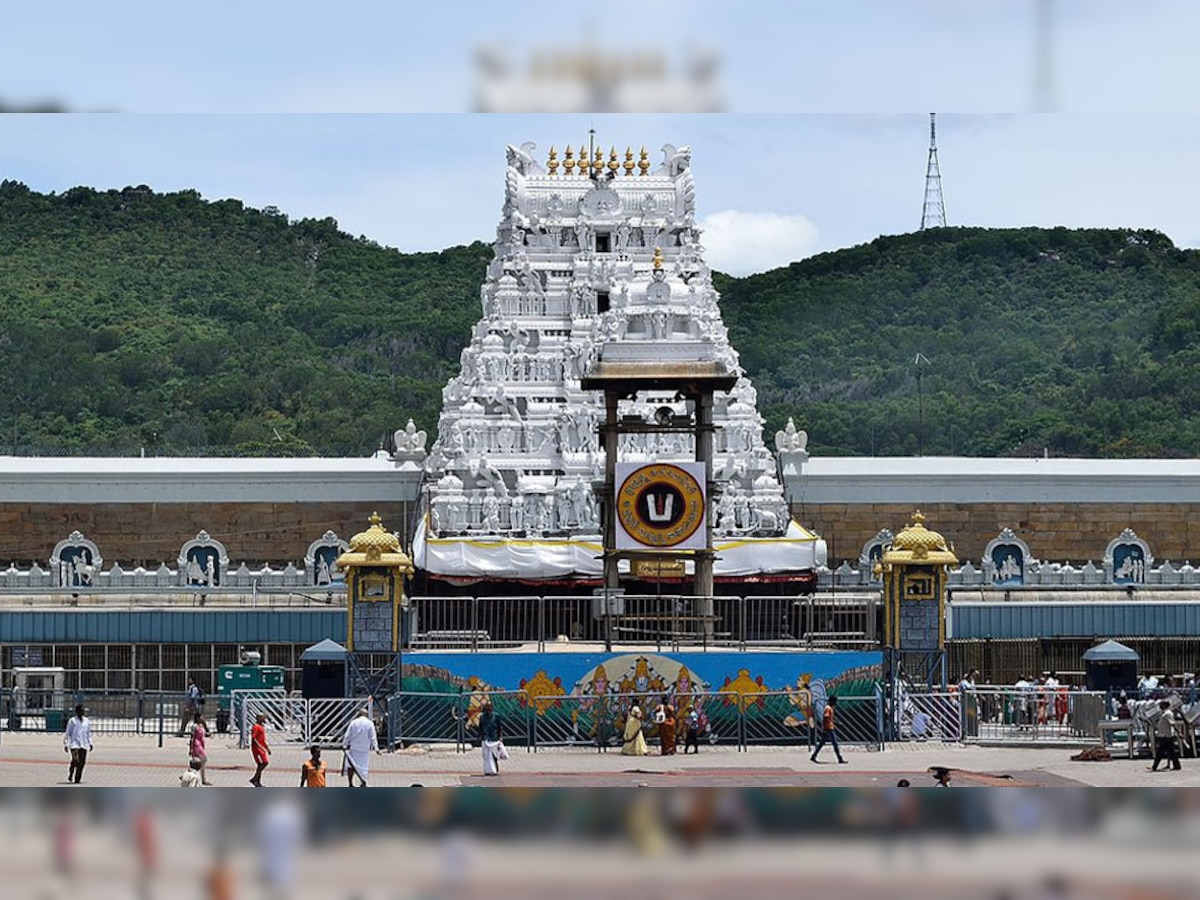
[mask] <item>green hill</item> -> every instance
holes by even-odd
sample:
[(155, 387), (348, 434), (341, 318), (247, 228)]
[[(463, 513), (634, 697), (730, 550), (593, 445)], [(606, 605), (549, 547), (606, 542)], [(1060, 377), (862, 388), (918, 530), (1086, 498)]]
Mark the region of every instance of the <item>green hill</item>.
[(206, 202), (195, 191), (158, 196), (145, 187), (100, 193), (82, 187), (48, 197), (7, 181), (0, 184), (0, 452), (17, 446), (88, 451), (145, 446), (148, 453), (177, 453), (215, 448), (244, 453), (365, 453), (409, 417), (435, 425), (444, 382), (456, 371), (460, 351), (478, 317), (478, 290), (491, 249), (483, 244), (409, 256), (339, 232), (333, 219), (290, 221), (278, 210), (253, 210), (234, 200)]
[[(877, 239), (869, 244), (817, 256), (785, 268), (741, 280), (717, 279), (731, 339), (759, 390), (760, 409), (774, 427), (792, 413), (812, 434), (811, 449), (820, 454), (904, 455), (917, 453), (921, 398), (923, 394), (924, 453), (986, 455), (1176, 456), (1200, 454), (1200, 345), (1200, 252), (1177, 250), (1163, 234), (1150, 231), (1039, 229), (999, 230), (955, 228)], [(916, 354), (926, 357), (918, 386)]]
[[(0, 452), (195, 452), (363, 454), (411, 416), (426, 428), (435, 428), (442, 390), (479, 315), (478, 289), (492, 250), (482, 243), (426, 254), (404, 254), (340, 232), (333, 219), (291, 221), (278, 209), (253, 210), (234, 200), (207, 202), (194, 192), (159, 195), (145, 187), (103, 192), (82, 188), (45, 196), (8, 180), (0, 184)], [(1179, 250), (1156, 232), (946, 229), (883, 239), (745, 279), (716, 278), (732, 340), (759, 391), (760, 406), (772, 433), (791, 415), (810, 432), (812, 452), (823, 454), (905, 454), (917, 452), (919, 403), (914, 357), (923, 353), (924, 452), (969, 454), (1190, 455), (1200, 454), (1200, 348), (1200, 253)]]

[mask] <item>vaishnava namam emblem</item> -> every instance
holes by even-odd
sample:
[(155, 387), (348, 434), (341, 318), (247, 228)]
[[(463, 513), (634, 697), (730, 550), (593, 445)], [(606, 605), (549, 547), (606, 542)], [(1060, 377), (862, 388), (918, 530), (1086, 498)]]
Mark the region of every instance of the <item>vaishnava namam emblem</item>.
[(698, 529), (704, 517), (704, 492), (694, 476), (680, 467), (667, 464), (643, 466), (634, 471), (621, 483), (617, 496), (617, 515), (622, 526), (629, 536), (642, 545), (659, 548), (676, 546), (687, 541)]

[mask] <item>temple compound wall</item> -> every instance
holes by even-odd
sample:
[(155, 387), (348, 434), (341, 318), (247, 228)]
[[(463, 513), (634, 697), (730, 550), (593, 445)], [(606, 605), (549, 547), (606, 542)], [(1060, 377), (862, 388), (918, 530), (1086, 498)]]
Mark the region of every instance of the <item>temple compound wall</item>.
[(224, 544), (232, 559), (249, 563), (302, 561), (311, 542), (328, 530), (344, 536), (353, 533), (376, 510), (389, 522), (401, 523), (403, 503), (363, 502), (292, 502), (136, 503), (8, 503), (0, 504), (0, 564), (44, 562), (57, 542), (77, 530), (101, 547), (106, 558), (125, 564), (149, 566), (176, 559), (181, 541), (203, 530)]
[[(1005, 527), (1023, 536), (1039, 559), (1080, 564), (1092, 561), (1099, 565), (1109, 541), (1127, 527), (1153, 547), (1157, 558), (1177, 562), (1200, 560), (1200, 502), (1158, 503), (920, 503), (920, 509), (951, 540), (960, 559), (981, 561), (985, 547)], [(829, 504), (803, 504), (795, 512), (827, 542), (831, 569), (845, 560), (857, 561), (861, 549), (882, 527), (896, 533), (912, 515), (914, 504)]]
[(330, 531), (344, 536), (355, 532), (376, 511), (397, 529), (404, 531), (414, 511), (405, 474), (387, 455), (358, 459), (288, 459), (0, 458), (0, 566), (37, 562), (44, 568), (56, 545), (74, 531), (96, 544), (107, 565), (156, 567), (159, 563), (175, 564), (182, 542), (203, 531), (222, 544), (234, 563), (302, 563), (313, 541)]
[(1027, 541), (1033, 555), (1040, 560), (1099, 565), (1112, 538), (1129, 528), (1151, 547), (1157, 560), (1179, 562), (1200, 560), (1200, 460), (1005, 459), (1001, 458), (897, 458), (805, 457), (785, 478), (791, 511), (827, 541), (831, 569), (844, 560), (857, 560), (862, 547), (882, 529), (898, 532), (918, 507), (953, 544), (960, 560), (982, 561), (987, 544), (1005, 527)]
[[(76, 530), (98, 545), (107, 564), (152, 566), (177, 559), (181, 543), (203, 530), (224, 545), (232, 561), (300, 563), (311, 543), (327, 531), (350, 535), (374, 510), (402, 534), (412, 528), (417, 504), (402, 499), (412, 494), (394, 460), (377, 457), (361, 459), (0, 459), (0, 565), (38, 563), (45, 567), (57, 543)], [(954, 545), (959, 559), (981, 564), (989, 543), (1006, 527), (1017, 534), (1039, 560), (1100, 565), (1109, 542), (1128, 527), (1147, 543), (1158, 561), (1200, 562), (1200, 460), (1060, 460), (813, 457), (785, 478), (792, 513), (827, 540), (830, 569), (859, 558), (862, 548), (884, 529), (898, 533), (918, 507)]]

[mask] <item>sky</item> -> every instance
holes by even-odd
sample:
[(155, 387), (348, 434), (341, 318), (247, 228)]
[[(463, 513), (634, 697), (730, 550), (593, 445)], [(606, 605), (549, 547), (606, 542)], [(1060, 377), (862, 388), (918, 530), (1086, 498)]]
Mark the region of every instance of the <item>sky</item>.
[(464, 112), (476, 107), (480, 49), (491, 48), (520, 68), (537, 49), (591, 46), (659, 50), (675, 70), (697, 48), (717, 54), (723, 109), (735, 112), (894, 112), (938, 109), (963, 112), (1074, 111), (1200, 111), (1200, 55), (1193, 52), (1200, 27), (1200, 5), (1193, 0), (730, 0), (690, 0), (686, 3), (543, 4), (464, 0), (447, 3), (346, 0), (335, 5), (321, 0), (210, 0), (203, 4), (163, 3), (159, 0), (60, 0), (54, 3), (12, 3), (5, 11), (0, 57), (0, 100), (16, 106), (50, 99), (74, 109), (151, 112)]
[[(161, 193), (193, 188), (209, 199), (236, 197), (254, 207), (276, 206), (293, 219), (334, 217), (344, 231), (405, 251), (427, 251), (494, 237), (502, 203), (506, 144), (534, 141), (542, 158), (551, 146), (585, 143), (590, 126), (604, 146), (647, 148), (656, 162), (665, 143), (691, 146), (704, 247), (712, 267), (736, 275), (769, 269), (807, 256), (917, 229), (922, 208), (928, 141), (928, 113), (880, 114), (177, 114), (12, 114), (0, 116), (0, 179), (14, 179), (45, 193), (84, 184), (101, 190), (145, 183)], [(1196, 174), (1200, 160), (1200, 114), (938, 114), (938, 144), (947, 217), (950, 225), (1001, 227), (1042, 226), (1151, 228), (1161, 230), (1180, 246), (1200, 247), (1200, 218), (1196, 214)]]
[[(42, 191), (147, 184), (159, 191), (196, 189), (209, 199), (236, 197), (255, 207), (276, 206), (293, 218), (333, 216), (344, 230), (408, 252), (492, 239), (502, 201), (504, 145), (534, 141), (543, 155), (551, 145), (582, 142), (593, 125), (605, 146), (691, 146), (704, 243), (712, 266), (740, 276), (919, 226), (931, 109), (939, 113), (940, 163), (950, 225), (1157, 228), (1181, 246), (1200, 246), (1194, 187), (1200, 120), (1199, 2), (1182, 0), (693, 0), (687, 4), (525, 5), (465, 0), (442, 4), (347, 0), (337, 6), (315, 0), (213, 0), (200, 6), (129, 0), (105, 4), (64, 0), (54, 4), (23, 3), (6, 10), (0, 53), (0, 107), (17, 113), (0, 116), (0, 174)], [(628, 74), (649, 57), (658, 65), (653, 78)], [(21, 112), (47, 106), (68, 111), (58, 117)], [(560, 76), (564, 64), (592, 74), (586, 79)]]

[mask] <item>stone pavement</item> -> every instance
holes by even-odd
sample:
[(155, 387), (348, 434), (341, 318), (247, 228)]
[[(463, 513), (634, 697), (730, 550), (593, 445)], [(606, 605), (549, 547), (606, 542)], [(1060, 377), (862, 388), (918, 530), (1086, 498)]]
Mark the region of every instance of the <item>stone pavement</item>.
[[(650, 785), (748, 787), (890, 786), (903, 776), (919, 787), (931, 783), (927, 768), (936, 765), (956, 769), (953, 785), (1104, 786), (1200, 786), (1200, 761), (1185, 759), (1182, 772), (1148, 772), (1146, 760), (1117, 760), (1101, 763), (1072, 762), (1073, 749), (1025, 747), (986, 748), (953, 744), (893, 744), (883, 751), (843, 748), (848, 765), (838, 765), (827, 747), (821, 764), (811, 764), (805, 748), (705, 748), (697, 755), (626, 757), (613, 750), (602, 754), (591, 748), (551, 748), (534, 753), (514, 747), (498, 778), (483, 778), (478, 749), (459, 754), (451, 747), (416, 748), (373, 757), (370, 784), (389, 787), (463, 785), (569, 787)], [(160, 749), (155, 737), (131, 736), (99, 736), (83, 781), (90, 786), (133, 787), (175, 786), (187, 765), (186, 740), (170, 737)], [(65, 784), (67, 761), (59, 734), (5, 732), (0, 747), (0, 787), (45, 787)], [(247, 787), (253, 767), (248, 750), (239, 750), (232, 735), (214, 735), (209, 742), (209, 777), (220, 787)], [(263, 782), (268, 786), (297, 786), (300, 766), (308, 753), (296, 744), (276, 744)], [(341, 751), (326, 751), (331, 785), (345, 784), (337, 774)]]

